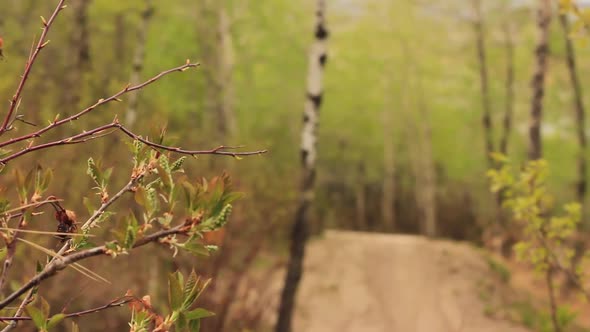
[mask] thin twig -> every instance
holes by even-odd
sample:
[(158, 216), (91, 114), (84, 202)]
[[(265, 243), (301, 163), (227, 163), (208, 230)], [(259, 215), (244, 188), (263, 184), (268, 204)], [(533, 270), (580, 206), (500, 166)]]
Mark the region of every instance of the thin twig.
[(49, 231), (40, 231), (30, 230), (18, 229), (12, 228), (0, 227), (0, 231), (6, 230), (9, 231), (17, 231), (20, 233), (25, 233), (43, 235), (61, 236), (63, 237), (68, 236), (66, 237), (85, 236), (95, 236), (93, 235), (87, 235), (76, 233), (53, 232)]
[[(0, 277), (0, 290), (3, 288), (6, 278), (7, 273), (12, 265), (13, 258), (16, 251), (16, 244), (19, 234), (16, 230), (12, 239), (6, 244), (7, 252), (6, 257), (4, 261), (2, 273)], [(20, 219), (17, 227), (19, 230), (24, 227), (25, 223), (24, 213)]]
[(41, 201), (34, 202), (23, 205), (6, 211), (2, 213), (0, 213), (0, 217), (3, 217), (9, 215), (13, 212), (26, 210), (27, 209), (31, 207), (38, 208), (46, 204), (54, 203), (59, 202), (64, 200), (53, 198), (48, 198), (48, 199)]
[(86, 222), (82, 225), (81, 229), (83, 232), (91, 228), (95, 222), (95, 221), (99, 219), (101, 215), (105, 213), (108, 208), (116, 201), (121, 198), (124, 194), (132, 190), (132, 189), (138, 181), (140, 181), (143, 176), (141, 173), (139, 176), (130, 179), (128, 183), (99, 207)]
[(41, 50), (46, 46), (49, 41), (46, 38), (52, 24), (61, 10), (65, 8), (64, 4), (65, 0), (60, 0), (49, 19), (46, 22), (43, 18), (43, 29), (35, 50), (29, 58), (26, 64), (25, 69), (16, 91), (11, 100), (9, 109), (0, 128), (0, 135), (1, 135), (10, 129), (9, 126), (12, 117), (15, 111), (24, 87), (37, 57)]
[[(140, 300), (133, 296), (125, 296), (114, 300), (104, 305), (97, 307), (81, 311), (65, 314), (65, 318), (78, 317), (85, 315), (99, 312), (110, 308), (122, 306), (130, 302), (136, 301)], [(29, 321), (33, 319), (30, 317), (25, 316), (23, 317), (0, 317), (0, 321)]]
[(113, 123), (115, 128), (116, 127), (122, 131), (128, 136), (145, 144), (154, 148), (161, 149), (182, 154), (191, 155), (203, 155), (207, 154), (218, 155), (225, 155), (234, 157), (256, 155), (263, 154), (267, 152), (267, 150), (262, 150), (242, 152), (236, 152), (224, 151), (230, 149), (236, 149), (236, 147), (225, 146), (223, 145), (217, 147), (209, 150), (187, 150), (177, 147), (172, 147), (159, 144), (149, 141), (135, 134), (125, 127), (118, 123)]
[(34, 289), (31, 289), (27, 294), (24, 299), (19, 306), (17, 310), (12, 318), (14, 318), (13, 321), (8, 324), (1, 332), (7, 332), (13, 329), (17, 326), (18, 321), (16, 319), (21, 316), (24, 311), (25, 307), (31, 302), (34, 292)]
[(38, 202), (23, 205), (19, 207), (6, 211), (0, 215), (0, 217), (11, 216), (7, 219), (11, 219), (12, 216), (10, 214), (13, 212), (20, 211), (19, 215), (20, 219), (16, 229), (14, 229), (14, 233), (12, 239), (6, 244), (7, 252), (6, 258), (5, 258), (2, 272), (0, 276), (0, 291), (3, 287), (6, 279), (7, 272), (11, 266), (14, 255), (16, 251), (16, 241), (18, 240), (20, 232), (24, 232), (22, 229), (24, 228), (26, 223), (25, 216), (25, 210), (31, 207), (37, 208), (43, 206), (41, 205), (60, 201), (57, 199), (46, 199), (46, 200)]
[[(97, 247), (73, 253), (67, 256), (61, 257), (55, 257), (53, 261), (48, 264), (45, 268), (17, 290), (12, 293), (0, 302), (0, 309), (3, 309), (13, 301), (30, 289), (38, 285), (44, 280), (53, 276), (59, 271), (64, 269), (68, 266), (81, 260), (96, 256), (103, 255), (109, 251), (106, 245)], [(166, 230), (162, 230), (141, 238), (134, 244), (133, 248), (140, 247), (148, 243), (176, 234), (180, 234), (188, 232), (187, 225), (181, 224), (177, 226)]]
[(92, 105), (79, 112), (61, 120), (57, 118), (48, 125), (47, 126), (36, 131), (22, 136), (13, 138), (4, 142), (0, 143), (0, 147), (8, 146), (15, 143), (33, 138), (39, 137), (46, 132), (66, 123), (77, 120), (81, 117), (98, 107), (113, 101), (121, 101), (119, 97), (129, 92), (141, 89), (167, 75), (174, 72), (182, 72), (190, 68), (199, 66), (199, 63), (191, 63), (187, 61), (187, 63), (177, 67), (166, 70), (147, 80), (140, 84), (133, 86), (128, 85), (118, 92), (107, 98), (100, 99)]
[(222, 145), (208, 150), (188, 150), (177, 147), (168, 146), (152, 142), (134, 133), (115, 120), (111, 123), (100, 126), (63, 139), (42, 144), (29, 146), (19, 151), (0, 159), (0, 164), (6, 164), (10, 161), (29, 153), (40, 150), (63, 145), (78, 144), (86, 142), (91, 139), (98, 138), (104, 136), (99, 134), (109, 129), (118, 129), (131, 138), (139, 141), (153, 148), (160, 149), (181, 154), (190, 155), (223, 155), (235, 157), (264, 154), (268, 150), (262, 150), (241, 152), (225, 151), (229, 149), (234, 149), (237, 147), (225, 146)]
[(590, 291), (585, 288), (581, 281), (579, 276), (574, 272), (570, 269), (564, 266), (563, 265), (557, 255), (551, 247), (542, 233), (543, 232), (538, 231), (537, 236), (543, 247), (550, 257), (553, 262), (554, 267), (560, 270), (565, 273), (568, 277), (583, 295), (587, 301), (590, 301)]
[[(36, 288), (32, 287), (27, 294), (19, 306), (13, 317), (20, 317), (23, 313), (26, 305), (28, 305), (32, 300), (32, 298), (35, 293), (35, 289)], [(17, 321), (13, 321), (5, 327), (1, 332), (7, 332), (11, 330), (16, 327), (17, 323)], [(59, 256), (63, 255), (68, 248), (67, 244), (59, 250), (56, 255), (60, 255)], [(50, 261), (49, 265), (50, 264), (55, 260), (57, 256), (54, 256)]]

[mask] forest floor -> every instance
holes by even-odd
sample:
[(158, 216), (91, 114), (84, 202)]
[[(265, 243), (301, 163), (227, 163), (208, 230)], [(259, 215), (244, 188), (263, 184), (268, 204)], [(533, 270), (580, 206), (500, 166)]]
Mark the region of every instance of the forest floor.
[(466, 244), (448, 241), (431, 240), (418, 236), (332, 231), (327, 231), (323, 237), (311, 241), (307, 249), (304, 267), (305, 271), (298, 297), (294, 331), (301, 332), (359, 331), (364, 332), (460, 332), (520, 332), (531, 331), (515, 323), (505, 314), (498, 314), (503, 300), (511, 292), (504, 269), (495, 264), (484, 252)]

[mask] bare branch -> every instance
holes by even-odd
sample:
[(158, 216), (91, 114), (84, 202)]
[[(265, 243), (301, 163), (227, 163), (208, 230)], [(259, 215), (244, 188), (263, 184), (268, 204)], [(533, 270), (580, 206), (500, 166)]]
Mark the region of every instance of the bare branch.
[(539, 241), (548, 254), (549, 257), (552, 261), (555, 268), (564, 272), (573, 283), (580, 292), (585, 297), (586, 301), (590, 301), (590, 291), (586, 289), (582, 281), (578, 275), (571, 269), (567, 267), (562, 264), (560, 259), (550, 244), (547, 240), (545, 235), (538, 231), (536, 235)]
[(141, 174), (135, 178), (131, 178), (127, 184), (108, 200), (100, 206), (86, 222), (81, 227), (82, 231), (84, 231), (91, 228), (96, 220), (98, 220), (103, 213), (116, 201), (121, 198), (124, 194), (132, 190), (133, 186), (144, 176)]
[[(13, 317), (14, 318), (22, 317), (21, 316), (25, 309), (26, 305), (28, 305), (32, 300), (33, 295), (34, 293), (34, 289), (31, 289), (27, 294), (24, 299), (19, 306)], [(15, 328), (18, 322), (17, 320), (13, 320), (0, 332), (7, 332)]]
[(169, 69), (160, 73), (144, 82), (140, 84), (133, 86), (128, 85), (118, 92), (107, 98), (99, 99), (96, 103), (77, 113), (61, 120), (56, 119), (44, 128), (28, 134), (13, 138), (4, 142), (0, 143), (0, 147), (2, 147), (33, 138), (39, 137), (46, 132), (64, 124), (78, 119), (98, 107), (113, 101), (120, 101), (119, 97), (129, 92), (141, 89), (148, 85), (149, 85), (169, 74), (175, 72), (182, 72), (190, 68), (199, 66), (199, 63), (191, 63), (187, 61), (187, 63), (177, 67)]
[(0, 217), (4, 217), (8, 216), (8, 220), (12, 218), (11, 212), (21, 211), (17, 214), (20, 218), (17, 228), (14, 232), (12, 239), (6, 243), (7, 252), (6, 257), (4, 261), (3, 268), (2, 272), (0, 276), (0, 290), (2, 289), (5, 283), (7, 273), (10, 268), (12, 264), (13, 258), (16, 251), (16, 243), (19, 237), (19, 233), (23, 232), (22, 230), (25, 226), (25, 220), (24, 216), (27, 209), (32, 207), (37, 208), (49, 203), (60, 201), (56, 199), (48, 199), (43, 201), (23, 205), (14, 209), (8, 210), (1, 214), (0, 213)]
[[(26, 305), (28, 305), (32, 300), (32, 298), (35, 292), (35, 288), (34, 287), (29, 290), (27, 294), (19, 306), (13, 317), (20, 317), (24, 311)], [(54, 261), (56, 257), (63, 255), (68, 248), (67, 244), (66, 246), (62, 247), (51, 260), (50, 263)], [(17, 321), (12, 321), (11, 323), (4, 328), (1, 332), (7, 332), (13, 329), (17, 325)]]
[(64, 4), (65, 0), (60, 0), (49, 19), (46, 21), (43, 17), (43, 30), (36, 47), (34, 51), (30, 56), (25, 66), (24, 72), (14, 95), (11, 100), (9, 109), (0, 128), (0, 136), (10, 129), (11, 120), (18, 104), (24, 87), (37, 57), (41, 50), (46, 46), (49, 41), (46, 38), (52, 24), (61, 10), (65, 8)]
[[(65, 318), (78, 317), (83, 316), (89, 314), (96, 313), (110, 308), (122, 306), (130, 302), (136, 301), (140, 300), (133, 296), (123, 296), (125, 297), (118, 298), (104, 305), (97, 307), (81, 311), (65, 314)], [(29, 321), (33, 318), (24, 316), (26, 317), (0, 317), (0, 321)]]
[(177, 147), (168, 146), (152, 142), (134, 133), (116, 121), (102, 126), (59, 140), (37, 145), (29, 146), (0, 160), (0, 164), (6, 164), (12, 160), (32, 152), (57, 146), (83, 143), (93, 139), (103, 137), (102, 133), (109, 128), (118, 129), (126, 135), (147, 145), (153, 148), (160, 149), (181, 154), (190, 155), (223, 155), (235, 157), (244, 156), (257, 155), (262, 154), (267, 152), (267, 150), (262, 150), (242, 152), (238, 152), (226, 151), (229, 149), (235, 149), (235, 147), (221, 146), (207, 150), (188, 150)]
[[(53, 261), (48, 264), (45, 268), (16, 291), (12, 293), (0, 302), (0, 309), (4, 308), (23, 294), (38, 285), (44, 280), (53, 276), (59, 271), (64, 269), (68, 266), (81, 260), (96, 256), (103, 255), (108, 252), (106, 245), (97, 247), (77, 252), (67, 256), (61, 257), (56, 256)], [(137, 248), (160, 239), (176, 234), (186, 234), (191, 227), (184, 224), (180, 224), (172, 228), (156, 232), (140, 239), (134, 244), (133, 248)]]
[(267, 150), (262, 150), (242, 152), (237, 152), (225, 151), (229, 149), (234, 149), (237, 147), (231, 147), (222, 145), (212, 149), (208, 150), (187, 150), (177, 147), (172, 147), (159, 144), (151, 142), (132, 132), (128, 129), (118, 123), (114, 125), (126, 134), (126, 135), (147, 145), (155, 148), (187, 155), (203, 155), (207, 154), (216, 155), (223, 155), (235, 157), (244, 156), (256, 155), (263, 154), (267, 152)]

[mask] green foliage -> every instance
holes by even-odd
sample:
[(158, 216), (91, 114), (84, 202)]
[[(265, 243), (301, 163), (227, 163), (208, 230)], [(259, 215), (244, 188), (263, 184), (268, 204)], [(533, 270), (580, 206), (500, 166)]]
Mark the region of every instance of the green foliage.
[(560, 216), (553, 216), (554, 204), (554, 197), (547, 191), (546, 181), (548, 174), (547, 162), (543, 160), (529, 161), (518, 175), (514, 175), (510, 162), (501, 158), (495, 158), (501, 166), (497, 169), (488, 170), (488, 175), (491, 180), (492, 191), (502, 193), (503, 205), (512, 212), (515, 223), (523, 230), (523, 240), (515, 245), (515, 250), (518, 258), (531, 263), (538, 271), (544, 271), (549, 268), (551, 263), (560, 264), (556, 259), (570, 260), (573, 251), (563, 244), (571, 240), (573, 235), (576, 230), (581, 218), (580, 212), (582, 207), (577, 203), (566, 203), (563, 208), (564, 214)]
[(187, 214), (194, 218), (202, 216), (204, 220), (199, 228), (208, 231), (214, 230), (224, 225), (231, 211), (231, 203), (241, 196), (239, 193), (232, 192), (231, 180), (227, 174), (224, 174), (220, 177), (216, 177), (209, 181), (202, 179), (202, 181), (194, 183), (187, 181), (182, 182), (185, 196)]
[[(578, 271), (571, 271), (569, 267), (574, 266), (572, 259), (575, 251), (571, 248), (573, 244), (573, 236), (578, 227), (581, 217), (581, 206), (577, 203), (568, 203), (563, 206), (563, 215), (555, 216), (554, 199), (547, 189), (546, 181), (548, 174), (548, 166), (546, 161), (542, 160), (530, 161), (515, 175), (509, 160), (502, 155), (494, 155), (494, 159), (498, 163), (498, 167), (488, 171), (488, 175), (491, 180), (491, 190), (502, 195), (503, 205), (512, 212), (515, 226), (522, 231), (521, 241), (516, 244), (514, 248), (518, 259), (530, 263), (540, 273), (546, 274), (547, 287), (549, 292), (554, 292), (552, 273), (557, 270), (564, 270), (581, 280), (582, 276)], [(559, 328), (564, 328), (574, 322), (575, 316), (568, 308), (556, 305), (556, 310), (545, 316), (536, 327), (543, 331), (553, 331)], [(528, 313), (530, 311), (523, 311), (523, 320), (527, 326), (535, 322)]]
[(65, 314), (60, 313), (50, 316), (50, 305), (44, 298), (40, 298), (40, 307), (35, 306), (35, 303), (27, 305), (26, 310), (35, 325), (40, 332), (46, 332), (53, 328), (58, 324), (65, 318)]
[(133, 309), (132, 312), (131, 320), (129, 324), (130, 326), (130, 331), (137, 332), (148, 332), (151, 322), (151, 318), (149, 312), (145, 310), (137, 310)]
[(147, 331), (148, 327), (153, 325), (154, 329), (169, 330), (173, 325), (175, 331), (180, 332), (185, 331), (198, 332), (200, 328), (200, 320), (214, 315), (213, 313), (202, 308), (198, 308), (192, 309), (195, 303), (209, 284), (210, 279), (204, 280), (199, 277), (193, 270), (188, 276), (185, 283), (184, 277), (180, 272), (176, 272), (169, 275), (168, 282), (168, 305), (170, 313), (164, 317), (157, 314), (147, 300), (138, 301), (132, 306), (133, 310), (130, 325), (133, 331)]
[[(590, 8), (582, 8), (578, 7), (575, 0), (559, 0), (560, 14), (568, 15), (572, 14), (576, 17), (576, 21), (574, 23), (571, 27), (570, 35), (575, 37), (579, 36), (587, 38), (588, 29), (590, 26)], [(589, 45), (586, 41), (583, 45)]]
[(489, 268), (496, 273), (500, 278), (503, 283), (507, 283), (509, 282), (511, 277), (511, 273), (507, 266), (495, 260), (491, 257), (487, 257), (486, 259), (488, 263)]
[(113, 169), (114, 168), (109, 168), (105, 170), (101, 170), (99, 166), (97, 165), (92, 157), (89, 157), (87, 164), (87, 173), (91, 178), (96, 185), (95, 189), (97, 190), (102, 202), (108, 201), (108, 193), (107, 188)]
[[(534, 331), (553, 332), (554, 330), (551, 316), (547, 312), (543, 312), (537, 309), (533, 303), (529, 301), (520, 301), (510, 305), (510, 309), (516, 313), (518, 321), (527, 327)], [(565, 306), (558, 306), (556, 311), (558, 324), (560, 328), (565, 329), (572, 326), (575, 323), (576, 315), (569, 307), (564, 305)]]

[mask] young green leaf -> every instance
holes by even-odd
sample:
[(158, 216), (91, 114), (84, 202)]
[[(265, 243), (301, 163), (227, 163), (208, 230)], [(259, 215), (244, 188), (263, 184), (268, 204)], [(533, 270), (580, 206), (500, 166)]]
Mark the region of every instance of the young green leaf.
[(47, 324), (47, 328), (50, 329), (54, 327), (58, 324), (66, 317), (65, 314), (61, 313), (59, 313), (57, 314), (52, 316), (49, 320)]
[(183, 293), (181, 284), (182, 282), (180, 276), (180, 272), (176, 272), (169, 275), (169, 286), (168, 284), (169, 302), (170, 307), (173, 311), (177, 311), (181, 308), (183, 301)]
[(89, 158), (87, 162), (87, 174), (90, 176), (97, 186), (102, 187), (102, 175), (93, 158)]
[(198, 308), (191, 311), (185, 313), (186, 318), (190, 320), (195, 320), (210, 317), (215, 315), (215, 313), (214, 313), (202, 308)]
[(182, 310), (186, 310), (190, 308), (190, 307), (196, 299), (196, 296), (199, 290), (199, 283), (200, 279), (194, 270), (192, 270), (184, 286), (183, 291), (183, 297)]
[(200, 330), (200, 319), (197, 319), (189, 321), (188, 326), (189, 324), (188, 329), (191, 332), (199, 332)]
[(36, 327), (41, 330), (46, 328), (46, 321), (47, 317), (43, 315), (43, 313), (40, 309), (35, 307), (31, 304), (26, 307), (26, 310), (28, 314), (31, 318), (35, 326)]

